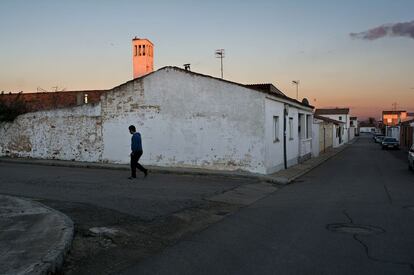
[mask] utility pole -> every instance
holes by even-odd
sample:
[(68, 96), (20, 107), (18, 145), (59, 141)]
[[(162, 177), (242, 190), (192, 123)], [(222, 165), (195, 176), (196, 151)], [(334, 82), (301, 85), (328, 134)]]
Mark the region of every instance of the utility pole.
[(293, 79), (292, 84), (296, 85), (296, 100), (299, 100), (298, 93), (298, 89), (300, 82), (300, 80), (294, 80)]
[(393, 111), (397, 111), (397, 104), (395, 101), (392, 105), (393, 107)]
[(225, 50), (223, 49), (219, 49), (215, 51), (215, 56), (216, 58), (220, 58), (221, 62), (221, 76), (222, 80), (224, 78), (223, 73), (223, 59), (225, 56)]

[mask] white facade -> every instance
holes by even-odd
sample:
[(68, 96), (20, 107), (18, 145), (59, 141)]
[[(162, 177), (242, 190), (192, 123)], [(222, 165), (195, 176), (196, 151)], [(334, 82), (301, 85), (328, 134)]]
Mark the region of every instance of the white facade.
[(103, 160), (108, 162), (125, 163), (129, 161), (130, 136), (127, 129), (132, 123), (142, 135), (144, 152), (142, 162), (148, 165), (186, 167), (198, 167), (214, 169), (240, 169), (262, 173), (266, 173), (265, 163), (264, 122), (265, 113), (264, 102), (264, 94), (236, 85), (210, 78), (196, 75), (172, 68), (165, 68), (143, 78), (132, 81), (120, 86), (105, 94), (102, 99), (103, 139), (104, 145)]
[(315, 119), (312, 125), (312, 157), (318, 157), (320, 153), (320, 127), (323, 127), (323, 125), (321, 125), (322, 121)]
[[(264, 174), (272, 173), (284, 168), (283, 124), (286, 116), (286, 165), (291, 166), (311, 156), (312, 134), (311, 130), (312, 108), (291, 99), (247, 88), (243, 85), (193, 73), (172, 67), (166, 67), (146, 76), (130, 81), (107, 92), (102, 95), (100, 104), (25, 114), (21, 116), (12, 124), (1, 124), (0, 155), (5, 156), (13, 156), (113, 163), (129, 163), (131, 137), (128, 131), (128, 125), (135, 125), (142, 138), (144, 153), (141, 160), (144, 165), (200, 168), (226, 170), (241, 170)], [(17, 146), (13, 140), (21, 141)], [(288, 110), (285, 117), (284, 108)]]
[[(335, 129), (336, 133), (334, 133), (334, 137), (336, 137), (334, 144), (334, 148), (342, 145), (346, 143), (351, 140), (350, 137), (350, 130), (349, 132), (350, 126), (350, 115), (348, 114), (321, 114), (321, 116), (329, 118), (338, 121), (345, 123), (341, 125), (335, 125)], [(339, 132), (339, 137), (338, 135)]]
[[(312, 120), (312, 113), (311, 109), (286, 101), (284, 102), (270, 96), (266, 96), (265, 101), (266, 119), (265, 123), (266, 127), (265, 137), (266, 151), (266, 168), (267, 174), (273, 173), (284, 168), (284, 149), (283, 124), (286, 123), (286, 156), (287, 166), (291, 166), (311, 156), (312, 129), (312, 125), (303, 121), (299, 122), (299, 117), (307, 117)], [(298, 130), (300, 124), (304, 134), (309, 130), (309, 136), (303, 135)], [(275, 120), (278, 120), (278, 126), (275, 128)], [(286, 107), (286, 116), (284, 119), (284, 111)]]
[[(287, 160), (289, 166), (297, 163), (300, 156), (300, 144), (297, 132), (299, 112), (311, 115), (311, 109), (289, 101), (284, 102), (276, 97), (232, 83), (174, 68), (165, 68), (143, 78), (122, 85), (105, 94), (102, 99), (103, 139), (104, 147), (103, 160), (108, 162), (127, 163), (130, 141), (127, 131), (127, 125), (134, 124), (142, 135), (144, 151), (142, 162), (149, 165), (183, 167), (196, 167), (227, 170), (245, 170), (258, 173), (268, 174), (282, 169), (284, 164), (283, 153), (283, 112), (285, 103), (291, 105), (289, 114), (293, 119), (292, 139), (287, 140)], [(279, 117), (279, 141), (274, 140), (274, 117)]]
[[(332, 132), (333, 140), (333, 148), (336, 148), (342, 146), (344, 143), (344, 135), (345, 137), (344, 130), (344, 125), (333, 125), (333, 134)], [(343, 133), (341, 138), (339, 133)]]

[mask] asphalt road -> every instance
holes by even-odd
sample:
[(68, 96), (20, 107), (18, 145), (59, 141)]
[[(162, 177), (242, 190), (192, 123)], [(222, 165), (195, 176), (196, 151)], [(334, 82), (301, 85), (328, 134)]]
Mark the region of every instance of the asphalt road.
[[(5, 194), (34, 199), (67, 215), (75, 222), (75, 233), (73, 243), (62, 270), (62, 274), (117, 274), (122, 270), (146, 258), (158, 253), (184, 235), (197, 231), (223, 218), (227, 214), (237, 210), (239, 206), (209, 201), (205, 199), (246, 184), (257, 183), (255, 180), (232, 179), (223, 177), (162, 174), (150, 174), (147, 179), (128, 180), (129, 172), (117, 170), (59, 167), (8, 163), (0, 163), (0, 194)], [(92, 230), (104, 230), (118, 233), (96, 233)], [(23, 240), (11, 240), (11, 242), (20, 242)]]
[(61, 167), (8, 163), (0, 163), (0, 194), (14, 195), (38, 199), (45, 199), (69, 202), (83, 203), (98, 207), (109, 209), (134, 216), (147, 221), (174, 213), (186, 208), (196, 206), (204, 203), (204, 198), (217, 194), (244, 184), (254, 182), (254, 180), (245, 180), (216, 177), (164, 174), (151, 174), (144, 180), (141, 173), (136, 180), (128, 180), (129, 172), (118, 170)]
[(368, 137), (361, 137), (356, 143), (338, 155), (301, 178), (294, 184), (290, 185), (198, 233), (186, 238), (176, 245), (166, 249), (160, 254), (144, 261), (124, 271), (124, 274), (414, 274), (414, 173), (408, 171), (403, 152), (384, 151)]

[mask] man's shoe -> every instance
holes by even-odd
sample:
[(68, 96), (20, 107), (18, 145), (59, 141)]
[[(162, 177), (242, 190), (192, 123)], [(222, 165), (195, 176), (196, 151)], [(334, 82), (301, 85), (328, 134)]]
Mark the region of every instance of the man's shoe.
[(127, 178), (130, 180), (136, 179), (136, 177), (133, 177), (131, 176)]

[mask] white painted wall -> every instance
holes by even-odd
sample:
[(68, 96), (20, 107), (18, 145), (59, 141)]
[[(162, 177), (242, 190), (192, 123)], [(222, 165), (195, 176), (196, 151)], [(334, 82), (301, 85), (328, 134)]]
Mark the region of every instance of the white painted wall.
[[(342, 127), (343, 127), (343, 131), (342, 138), (343, 144), (348, 142), (350, 140), (349, 137), (350, 119), (350, 115), (338, 114), (327, 115), (323, 114), (325, 115), (320, 115), (322, 116), (333, 119), (339, 121), (341, 121), (345, 123)], [(335, 136), (336, 138), (336, 133)], [(335, 143), (334, 146), (335, 148)], [(339, 142), (339, 139), (338, 140)]]
[(332, 129), (333, 133), (332, 132), (333, 136), (333, 148), (336, 148), (344, 144), (344, 142), (340, 143), (339, 137), (337, 137), (337, 129), (342, 126), (338, 125), (336, 125), (334, 124)]
[(318, 120), (314, 120), (312, 124), (312, 157), (318, 157), (320, 153), (321, 148), (320, 147), (320, 127), (324, 127), (320, 124), (322, 123)]
[[(267, 98), (265, 100), (265, 114), (266, 118), (265, 123), (265, 133), (266, 155), (265, 164), (267, 168), (267, 173), (273, 173), (284, 168), (283, 128), (284, 103)], [(278, 115), (279, 121), (279, 132), (277, 141), (274, 140), (274, 134), (273, 117)]]
[[(311, 139), (300, 139), (298, 132), (298, 112), (312, 116), (312, 110), (290, 101), (282, 100), (234, 83), (230, 83), (209, 77), (190, 73), (173, 68), (165, 68), (145, 77), (128, 82), (102, 95), (100, 104), (94, 105), (89, 104), (73, 108), (52, 110), (26, 114), (18, 117), (14, 123), (0, 123), (0, 156), (11, 156), (98, 162), (129, 163), (130, 143), (131, 136), (128, 131), (128, 126), (134, 124), (142, 135), (144, 153), (141, 163), (149, 165), (180, 167), (191, 167), (228, 170), (244, 170), (263, 174), (275, 172), (283, 168), (283, 116), (284, 104), (290, 104), (287, 120), (287, 154), (288, 166), (296, 164), (300, 156), (311, 152)], [(273, 115), (279, 115), (279, 142), (273, 142)], [(290, 116), (293, 122), (290, 133), (289, 120)]]
[(54, 159), (84, 161), (96, 162), (101, 160), (102, 151), (101, 126), (100, 112), (101, 108), (99, 104), (94, 105), (88, 104), (77, 107), (35, 112), (25, 114), (20, 116), (12, 123), (0, 123), (0, 156), (25, 157), (48, 159)]
[(102, 97), (104, 161), (120, 163), (127, 163), (130, 150), (130, 136), (127, 129), (130, 124), (134, 124), (142, 136), (144, 154), (141, 161), (146, 165), (207, 168), (211, 169), (234, 170), (240, 169), (260, 173), (266, 173), (265, 160), (265, 105), (264, 94), (241, 86), (210, 78), (180, 71), (173, 68), (166, 68), (144, 78), (135, 80), (120, 86)]

